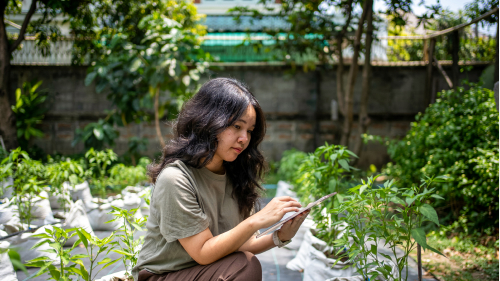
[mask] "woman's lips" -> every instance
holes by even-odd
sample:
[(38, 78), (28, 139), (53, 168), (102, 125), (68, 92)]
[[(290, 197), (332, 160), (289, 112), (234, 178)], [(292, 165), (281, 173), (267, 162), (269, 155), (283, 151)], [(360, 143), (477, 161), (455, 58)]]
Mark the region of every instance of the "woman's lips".
[(233, 148), (237, 153), (241, 153), (243, 149), (241, 148), (234, 148), (233, 146)]

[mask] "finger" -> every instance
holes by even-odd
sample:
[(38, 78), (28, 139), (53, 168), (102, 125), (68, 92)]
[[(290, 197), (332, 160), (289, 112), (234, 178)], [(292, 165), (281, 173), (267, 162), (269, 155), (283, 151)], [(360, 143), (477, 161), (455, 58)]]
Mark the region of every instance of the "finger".
[(299, 210), (299, 208), (295, 207), (285, 207), (287, 208), (283, 208), (282, 210), (284, 213), (293, 212), (298, 212)]
[(283, 204), (288, 207), (288, 206), (293, 207), (291, 206), (298, 207), (302, 207), (302, 206), (299, 202), (295, 201), (290, 201)]
[(289, 196), (280, 196), (282, 197), (278, 197), (276, 198), (280, 201), (284, 201), (288, 202), (289, 201), (293, 201), (297, 202), (297, 200)]
[(298, 202), (296, 201), (290, 201), (284, 204), (291, 207), (293, 206), (294, 207), (299, 207), (299, 208), (303, 206)]

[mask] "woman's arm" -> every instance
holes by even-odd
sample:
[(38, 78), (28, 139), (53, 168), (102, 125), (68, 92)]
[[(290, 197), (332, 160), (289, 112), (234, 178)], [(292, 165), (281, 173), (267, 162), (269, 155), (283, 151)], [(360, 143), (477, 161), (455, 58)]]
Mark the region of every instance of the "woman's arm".
[[(242, 251), (248, 251), (254, 254), (258, 254), (266, 251), (276, 246), (275, 245), (272, 239), (272, 235), (267, 235), (257, 239), (254, 235), (237, 250)], [(301, 225), (309, 213), (309, 211), (299, 215), (293, 219), (285, 223), (278, 232), (278, 237), (282, 242), (287, 241), (293, 238)]]
[(233, 252), (237, 251), (240, 247), (248, 241), (257, 230), (270, 226), (279, 221), (287, 212), (296, 211), (301, 207), (300, 203), (290, 197), (280, 197), (272, 199), (262, 210), (245, 220), (229, 231), (223, 233), (214, 237), (208, 228), (198, 234), (178, 240), (190, 256), (197, 262), (202, 265), (210, 264)]

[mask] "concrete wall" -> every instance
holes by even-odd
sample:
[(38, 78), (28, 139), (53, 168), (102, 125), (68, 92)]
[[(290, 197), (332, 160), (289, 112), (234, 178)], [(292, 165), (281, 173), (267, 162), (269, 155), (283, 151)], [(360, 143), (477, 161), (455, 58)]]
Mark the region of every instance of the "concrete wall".
[[(332, 99), (336, 99), (336, 80), (335, 69), (291, 73), (290, 68), (285, 66), (232, 65), (220, 67), (202, 79), (202, 82), (214, 77), (230, 77), (238, 79), (246, 83), (259, 101), (266, 115), (268, 127), (266, 137), (262, 145), (262, 149), (268, 159), (278, 160), (284, 150), (294, 147), (301, 150), (310, 151), (325, 141), (332, 143), (338, 143), (340, 139), (342, 120), (332, 121), (330, 117)], [(112, 109), (111, 103), (106, 99), (106, 95), (96, 93), (94, 87), (84, 85), (86, 67), (46, 66), (13, 66), (11, 76), (11, 90), (21, 86), (24, 81), (39, 80), (44, 81), (41, 87), (50, 90), (50, 109), (43, 124), (44, 138), (36, 140), (36, 144), (49, 153), (73, 154), (83, 151), (82, 144), (71, 146), (76, 128), (82, 128), (89, 123), (106, 116), (105, 111)], [(405, 135), (416, 114), (425, 110), (425, 66), (403, 67), (388, 67), (374, 66), (369, 103), (369, 114), (372, 121), (368, 129), (370, 134), (394, 137), (401, 137)], [(119, 129), (120, 133), (115, 149), (119, 153), (126, 151), (128, 138), (134, 136), (149, 138), (148, 155), (152, 156), (160, 151), (153, 123), (143, 123)], [(365, 167), (372, 163), (379, 166), (389, 161), (385, 146), (373, 143), (364, 147), (360, 164)], [(355, 88), (354, 111), (358, 112), (361, 87), (361, 66)], [(475, 66), (472, 70), (462, 76), (476, 82), (485, 66)], [(436, 73), (434, 86), (435, 92), (447, 88), (445, 80)], [(357, 125), (355, 122), (351, 139), (351, 146), (358, 140)], [(168, 138), (172, 136), (170, 127), (166, 123), (162, 128), (163, 134)]]

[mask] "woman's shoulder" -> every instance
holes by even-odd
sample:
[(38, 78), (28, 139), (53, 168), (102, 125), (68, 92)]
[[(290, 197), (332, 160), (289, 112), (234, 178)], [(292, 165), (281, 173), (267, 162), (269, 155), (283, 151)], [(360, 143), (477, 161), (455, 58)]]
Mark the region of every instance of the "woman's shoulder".
[(155, 186), (175, 185), (184, 185), (188, 184), (189, 185), (194, 183), (194, 179), (193, 174), (190, 167), (189, 167), (184, 163), (180, 160), (177, 160), (172, 163), (166, 165), (163, 169), (158, 176), (156, 180)]

